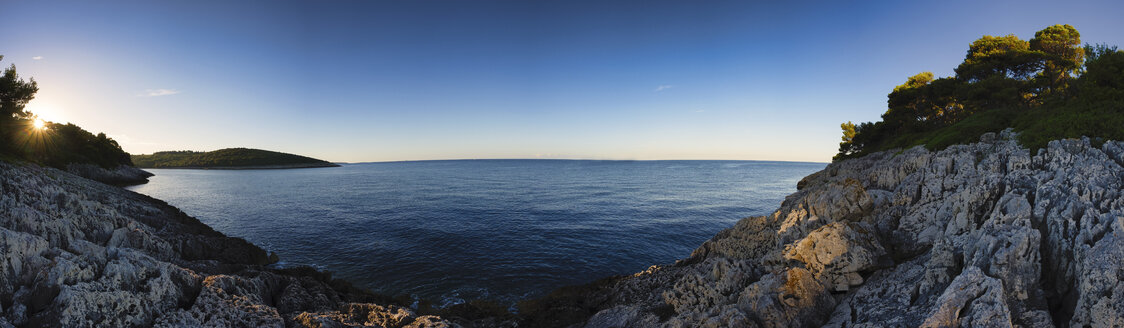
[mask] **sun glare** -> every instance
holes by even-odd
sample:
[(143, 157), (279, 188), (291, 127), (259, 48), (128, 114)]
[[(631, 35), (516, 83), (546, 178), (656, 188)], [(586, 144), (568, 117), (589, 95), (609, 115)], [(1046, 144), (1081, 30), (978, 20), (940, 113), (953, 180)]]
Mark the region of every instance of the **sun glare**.
[(46, 128), (46, 122), (41, 119), (35, 119), (33, 122), (33, 124), (34, 128), (38, 130), (42, 130)]

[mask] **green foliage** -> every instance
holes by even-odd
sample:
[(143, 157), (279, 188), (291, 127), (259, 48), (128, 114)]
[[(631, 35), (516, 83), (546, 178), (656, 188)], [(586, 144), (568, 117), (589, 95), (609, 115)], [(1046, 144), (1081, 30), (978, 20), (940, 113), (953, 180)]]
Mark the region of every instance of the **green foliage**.
[(35, 97), (38, 87), (34, 79), (23, 80), (19, 76), (15, 66), (11, 65), (0, 76), (0, 152), (4, 157), (25, 160), (62, 169), (69, 163), (91, 163), (107, 168), (113, 168), (119, 165), (132, 165), (128, 154), (121, 149), (117, 142), (103, 134), (94, 135), (73, 124), (46, 123), (44, 128), (36, 128), (35, 123), (38, 119), (35, 115), (24, 110), (25, 105)]
[(1092, 54), (1085, 62), (1084, 73), (1077, 79), (1072, 97), (1063, 102), (1050, 103), (1031, 110), (1017, 119), (1014, 127), (1021, 131), (1020, 142), (1024, 145), (1033, 149), (1045, 147), (1047, 141), (1065, 138), (1075, 138), (1085, 136), (1102, 138), (1110, 140), (1124, 140), (1124, 52), (1103, 45), (1099, 47), (1086, 46), (1086, 49), (1093, 49)]
[(854, 123), (849, 121), (841, 124), (841, 128), (843, 131), (843, 135), (842, 140), (839, 147), (839, 155), (836, 155), (836, 158), (843, 156), (849, 155), (857, 150), (853, 142), (856, 132), (856, 127)]
[(1115, 46), (1110, 46), (1106, 44), (1101, 44), (1093, 45), (1087, 44), (1083, 47), (1085, 55), (1086, 65), (1090, 62), (1095, 62), (1104, 55), (1109, 55), (1119, 52), (1118, 48)]
[(1073, 27), (1068, 24), (1064, 25), (1053, 25), (1037, 32), (1030, 42), (1030, 49), (1047, 55), (1041, 75), (1046, 81), (1047, 85), (1055, 89), (1065, 85), (1066, 80), (1075, 75), (1084, 58), (1085, 49), (1081, 45), (1079, 32)]
[[(13, 151), (12, 141), (16, 139), (21, 127), (22, 120), (29, 120), (29, 114), (24, 111), (24, 107), (34, 96), (38, 89), (37, 83), (32, 79), (25, 81), (19, 77), (14, 63), (0, 74), (0, 140), (8, 142), (0, 142), (0, 153), (9, 153)], [(4, 56), (0, 56), (1, 61)]]
[(1085, 63), (1084, 73), (1077, 84), (1078, 92), (1083, 97), (1077, 101), (1087, 102), (1092, 101), (1124, 102), (1124, 52), (1120, 51), (1115, 47), (1109, 47), (1105, 45), (1094, 46), (1086, 46), (1090, 54)]
[(48, 123), (45, 133), (47, 139), (45, 151), (26, 150), (37, 157), (39, 163), (55, 167), (64, 167), (70, 163), (89, 163), (96, 164), (105, 168), (113, 168), (120, 165), (132, 165), (130, 155), (122, 150), (117, 142), (102, 133), (95, 135), (73, 124), (66, 124)]
[(915, 135), (900, 137), (894, 145), (900, 148), (924, 145), (931, 150), (940, 150), (952, 145), (969, 143), (978, 141), (980, 135), (990, 132), (999, 132), (1009, 127), (1018, 110), (1010, 108), (1004, 108), (980, 112), (948, 126)]
[(229, 148), (208, 152), (180, 151), (171, 151), (159, 152), (149, 155), (133, 155), (132, 160), (138, 167), (147, 168), (203, 167), (228, 167), (251, 166), (296, 165), (330, 165), (330, 163), (322, 160), (291, 154), (256, 149), (240, 148)]
[[(38, 89), (37, 83), (32, 79), (25, 81), (20, 78), (14, 64), (0, 73), (0, 117), (6, 119), (17, 116), (22, 116), (26, 115), (23, 110), (25, 105), (33, 98)], [(0, 56), (1, 61), (4, 56)]]
[(932, 72), (926, 71), (913, 76), (907, 79), (907, 82), (894, 88), (893, 92), (897, 92), (902, 91), (909, 89), (914, 89), (922, 87), (932, 82), (934, 76)]
[(955, 70), (959, 78), (970, 81), (975, 81), (995, 76), (1000, 76), (1018, 79), (1026, 79), (1033, 76), (1041, 67), (1044, 56), (1041, 52), (1032, 51), (1028, 42), (1024, 41), (1013, 35), (998, 37), (985, 35), (971, 44), (964, 61)]
[(842, 142), (846, 143), (850, 143), (853, 139), (855, 134), (855, 125), (849, 121), (840, 125), (843, 130)]
[(845, 123), (843, 141), (836, 159), (854, 157), (877, 151), (922, 145), (932, 149), (942, 149), (951, 145), (977, 141), (980, 135), (1013, 127), (1020, 132), (1020, 142), (1025, 146), (1036, 148), (1044, 147), (1049, 140), (1086, 136), (1124, 140), (1124, 53), (1106, 45), (1079, 47), (1080, 34), (1071, 25), (1054, 25), (1038, 32), (1029, 43), (1011, 35), (1001, 37), (985, 36), (970, 44), (965, 60), (956, 68), (957, 78), (933, 78), (932, 73), (926, 72), (911, 77), (888, 95), (888, 109), (880, 122)]
[(1049, 141), (1053, 140), (1086, 136), (1112, 140), (1124, 140), (1124, 108), (1120, 102), (1112, 103), (1100, 102), (1091, 104), (1070, 103), (1059, 107), (1041, 107), (1017, 119), (1014, 126), (1021, 131), (1019, 138), (1020, 143), (1032, 149), (1044, 148)]

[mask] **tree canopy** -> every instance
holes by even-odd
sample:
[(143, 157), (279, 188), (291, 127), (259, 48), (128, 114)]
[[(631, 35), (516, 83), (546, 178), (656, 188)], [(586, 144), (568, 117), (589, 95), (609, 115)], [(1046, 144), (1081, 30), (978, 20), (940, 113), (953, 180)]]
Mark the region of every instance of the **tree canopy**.
[(965, 60), (955, 70), (959, 78), (970, 81), (977, 81), (996, 76), (1019, 79), (1025, 79), (1031, 76), (1040, 69), (1041, 59), (1041, 53), (1030, 50), (1029, 43), (1012, 34), (999, 37), (986, 35), (975, 41), (970, 45)]
[(836, 159), (847, 158), (887, 149), (925, 145), (935, 150), (953, 144), (974, 141), (982, 134), (1013, 127), (1020, 131), (1020, 141), (1029, 147), (1041, 147), (1051, 138), (1075, 137), (1084, 136), (1124, 139), (1124, 53), (1106, 45), (1081, 45), (1079, 32), (1071, 25), (1053, 25), (1037, 32), (1031, 41), (1025, 41), (1012, 34), (1004, 36), (983, 36), (969, 45), (964, 61), (955, 68), (956, 76), (935, 78), (931, 72), (923, 72), (908, 78), (903, 84), (895, 87), (887, 97), (887, 109), (880, 122), (848, 123), (842, 125), (844, 135)]
[(39, 89), (35, 79), (22, 79), (17, 72), (16, 66), (12, 64), (0, 74), (0, 156), (9, 157), (35, 162), (40, 164), (62, 168), (71, 163), (93, 163), (110, 169), (119, 165), (132, 165), (129, 155), (122, 150), (117, 142), (102, 133), (95, 135), (73, 124), (61, 124), (45, 122), (39, 126), (35, 125), (38, 118), (32, 113), (25, 111), (25, 107), (35, 96)]
[[(0, 73), (0, 136), (5, 142), (0, 143), (0, 152), (10, 152), (14, 149), (12, 141), (16, 139), (20, 127), (18, 123), (29, 118), (30, 114), (24, 111), (25, 105), (33, 99), (38, 87), (37, 83), (32, 79), (25, 81), (19, 77), (14, 63)], [(1, 61), (4, 56), (0, 56)]]
[(1084, 59), (1084, 49), (1081, 45), (1079, 32), (1073, 27), (1068, 24), (1064, 25), (1054, 25), (1037, 32), (1030, 42), (1030, 50), (1043, 53), (1045, 58), (1042, 76), (1046, 80), (1046, 84), (1053, 88), (1063, 86), (1070, 77), (1077, 74), (1077, 71)]

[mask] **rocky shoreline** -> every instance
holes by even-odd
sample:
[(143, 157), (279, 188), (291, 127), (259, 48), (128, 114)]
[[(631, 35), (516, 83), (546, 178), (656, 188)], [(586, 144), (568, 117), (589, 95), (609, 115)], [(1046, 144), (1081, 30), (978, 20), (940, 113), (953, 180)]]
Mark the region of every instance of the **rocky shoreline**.
[(66, 168), (67, 172), (89, 179), (112, 185), (121, 186), (143, 184), (148, 182), (148, 178), (154, 176), (154, 174), (135, 167), (125, 165), (121, 165), (111, 170), (92, 164), (69, 164)]
[(535, 322), (540, 325), (610, 327), (1123, 327), (1124, 319), (1124, 142), (1107, 142), (1094, 146), (1090, 139), (1053, 141), (1036, 155), (1018, 145), (1010, 131), (983, 135), (980, 142), (931, 152), (919, 147), (899, 152), (890, 151), (838, 162), (803, 179), (794, 193), (772, 215), (746, 218), (704, 243), (690, 257), (673, 265), (657, 266), (629, 277), (618, 277), (556, 293), (539, 302), (544, 310)]
[(265, 267), (277, 257), (239, 238), (227, 237), (162, 201), (116, 187), (82, 178), (64, 171), (27, 164), (0, 163), (0, 327), (203, 327), (325, 327), (355, 325), (373, 325), (391, 327), (447, 327), (451, 323), (434, 316), (419, 315), (385, 297), (354, 288), (345, 282), (308, 268), (281, 270)]
[(47, 168), (0, 162), (0, 326), (212, 326), (333, 327), (356, 326), (409, 327), (473, 326), (542, 327), (969, 327), (1124, 326), (1124, 142), (1094, 142), (1088, 139), (1054, 141), (1035, 155), (1018, 145), (1009, 132), (983, 135), (980, 142), (933, 152), (920, 148), (879, 153), (835, 163), (805, 178), (773, 215), (746, 218), (701, 245), (689, 258), (632, 275), (606, 278), (586, 285), (561, 288), (544, 297), (519, 303), (519, 313), (501, 318), (470, 311), (439, 316), (423, 314), (394, 300), (357, 289), (310, 269), (276, 270), (264, 266), (276, 258), (242, 239), (226, 237), (162, 201)]

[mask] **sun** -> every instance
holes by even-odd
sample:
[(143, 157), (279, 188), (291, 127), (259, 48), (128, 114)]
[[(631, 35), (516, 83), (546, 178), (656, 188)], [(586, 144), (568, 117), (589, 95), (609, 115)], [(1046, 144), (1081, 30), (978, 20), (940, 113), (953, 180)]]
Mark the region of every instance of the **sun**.
[(36, 118), (33, 122), (33, 125), (35, 129), (40, 130), (44, 130), (46, 127), (46, 122), (41, 119)]

